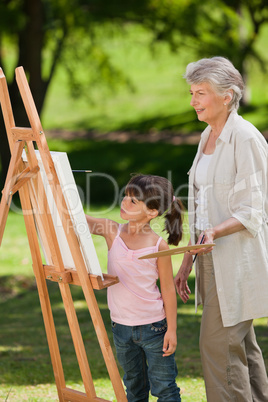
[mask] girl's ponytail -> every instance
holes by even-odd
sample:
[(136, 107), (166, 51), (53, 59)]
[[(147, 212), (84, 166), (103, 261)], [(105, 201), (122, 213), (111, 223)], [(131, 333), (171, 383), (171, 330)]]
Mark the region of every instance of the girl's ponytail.
[(168, 234), (168, 238), (167, 240), (168, 244), (174, 245), (178, 245), (178, 244), (182, 238), (183, 230), (182, 226), (183, 220), (183, 214), (184, 208), (182, 203), (180, 199), (174, 197), (170, 207), (168, 211), (166, 212), (165, 217), (165, 230), (166, 230)]
[(126, 194), (136, 197), (138, 200), (142, 201), (146, 204), (147, 208), (158, 211), (158, 216), (164, 215), (165, 219), (165, 229), (168, 234), (168, 244), (177, 245), (182, 237), (182, 219), (184, 208), (182, 203), (179, 198), (174, 197), (174, 190), (171, 182), (167, 179), (163, 177), (152, 175), (143, 175), (139, 174), (132, 177), (126, 187)]

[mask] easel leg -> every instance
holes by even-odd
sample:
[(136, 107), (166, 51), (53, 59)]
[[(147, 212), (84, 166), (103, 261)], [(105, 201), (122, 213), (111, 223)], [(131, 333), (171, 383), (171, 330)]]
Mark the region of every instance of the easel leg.
[(4, 231), (11, 202), (13, 193), (12, 195), (11, 191), (12, 187), (16, 179), (15, 175), (18, 168), (18, 162), (23, 150), (24, 142), (20, 141), (15, 143), (13, 153), (11, 157), (10, 163), (6, 179), (1, 201), (0, 208), (0, 247), (1, 245)]
[[(86, 352), (81, 333), (71, 293), (69, 284), (59, 283), (59, 287), (61, 294), (68, 322), (74, 345), (83, 382), (87, 396), (92, 400), (96, 397), (95, 389), (87, 357)], [(52, 219), (50, 214), (44, 214), (39, 222), (39, 228), (42, 232), (42, 238), (45, 239), (45, 232), (50, 233), (50, 250), (52, 253), (50, 257), (59, 264), (63, 264), (61, 260), (59, 262), (60, 250), (58, 249), (55, 231)], [(48, 211), (48, 206), (43, 187), (39, 188), (37, 182), (34, 178), (29, 185), (29, 193), (32, 206), (38, 212), (34, 218), (38, 220), (43, 211)], [(40, 274), (44, 274), (43, 265), (41, 269), (43, 272)], [(51, 243), (51, 238), (56, 240)], [(41, 222), (44, 226), (40, 226)]]
[[(44, 274), (42, 260), (35, 228), (35, 225), (33, 215), (27, 214), (24, 217), (33, 263), (34, 272), (36, 279), (41, 306), (47, 337), (55, 378), (56, 385), (58, 391), (59, 401), (64, 401), (62, 390), (66, 387), (65, 382), (63, 369), (60, 355), (56, 332), (51, 308), (47, 286)], [(23, 210), (30, 211), (31, 209), (31, 204), (27, 190), (23, 187), (20, 191), (20, 197)]]
[(83, 381), (86, 393), (91, 399), (95, 399), (96, 395), (95, 389), (89, 366), (85, 348), (80, 329), (79, 324), (73, 302), (71, 293), (70, 288), (68, 284), (59, 284), (60, 289), (66, 313), (74, 345), (80, 369), (81, 374)]
[(118, 402), (127, 402), (126, 394), (123, 387), (122, 382), (118, 369), (111, 346), (103, 321), (92, 286), (91, 285), (89, 279), (87, 281), (83, 281), (82, 284), (83, 291), (86, 299), (91, 316), (100, 345), (102, 352), (106, 365), (114, 390), (116, 397)]

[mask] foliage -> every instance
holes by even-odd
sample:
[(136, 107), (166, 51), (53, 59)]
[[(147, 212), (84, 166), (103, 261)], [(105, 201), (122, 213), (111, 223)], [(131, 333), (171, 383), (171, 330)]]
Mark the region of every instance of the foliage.
[[(76, 97), (87, 84), (102, 83), (111, 84), (114, 89), (120, 81), (125, 84), (129, 84), (122, 71), (111, 64), (108, 56), (98, 44), (94, 30), (97, 25), (108, 20), (114, 20), (117, 11), (116, 1), (113, 7), (106, 7), (106, 2), (100, 2), (80, 0), (62, 0), (57, 2), (49, 0), (6, 0), (0, 4), (0, 14), (4, 22), (13, 20), (17, 23), (7, 24), (6, 22), (0, 25), (0, 65), (9, 78), (9, 89), (17, 125), (22, 126), (28, 125), (28, 121), (20, 99), (14, 78), (14, 68), (19, 65), (23, 66), (28, 76), (29, 83), (39, 115), (42, 110), (48, 89), (59, 63), (66, 67), (70, 80), (72, 92)], [(1, 157), (3, 178), (6, 174), (9, 157), (9, 151), (3, 124), (0, 120), (0, 133), (2, 137)], [(78, 63), (85, 72), (89, 65), (94, 65), (94, 75), (83, 75), (84, 80), (78, 79), (80, 70), (75, 69)], [(13, 58), (9, 57), (11, 47), (13, 51)], [(126, 13), (130, 6), (124, 7)]]
[(125, 74), (123, 65), (118, 66), (112, 60), (109, 53), (102, 44), (101, 38), (112, 36), (120, 29), (124, 35), (124, 30), (130, 23), (141, 24), (151, 35), (151, 45), (161, 41), (167, 42), (172, 50), (177, 51), (184, 47), (193, 49), (199, 58), (219, 54), (230, 58), (242, 73), (246, 73), (248, 67), (246, 61), (250, 57), (256, 59), (265, 69), (266, 60), (262, 52), (255, 47), (260, 33), (268, 18), (268, 4), (266, 0), (256, 0), (249, 2), (245, 0), (207, 0), (202, 2), (195, 0), (186, 1), (174, 0), (142, 0), (132, 1), (114, 0), (108, 3), (104, 0), (63, 0), (56, 2), (49, 0), (6, 0), (0, 3), (0, 65), (5, 71), (12, 89), (14, 81), (14, 68), (18, 65), (23, 65), (28, 75), (30, 84), (39, 113), (41, 113), (49, 86), (59, 64), (65, 69), (68, 75), (71, 92), (75, 97), (82, 95), (89, 97), (88, 87), (109, 85), (114, 92), (120, 85), (127, 85), (129, 89), (134, 90), (130, 77)]
[(232, 61), (246, 79), (248, 71), (248, 61), (250, 58), (258, 61), (262, 68), (266, 70), (265, 66), (267, 61), (264, 52), (257, 51), (256, 44), (261, 30), (268, 21), (268, 4), (266, 0), (256, 0), (254, 1), (242, 0), (233, 1), (229, 0), (208, 0), (201, 2), (197, 0), (185, 1), (174, 0), (170, 1), (156, 0), (152, 2), (155, 12), (154, 16), (148, 23), (149, 26), (153, 25), (154, 37), (156, 41), (167, 41), (170, 45), (172, 50), (177, 50), (186, 45), (186, 46), (194, 49), (197, 57), (208, 57), (218, 55), (224, 56), (228, 58)]
[[(119, 67), (123, 65), (125, 73), (130, 77), (135, 90), (130, 95), (123, 87), (111, 96), (105, 91), (91, 87), (86, 88), (91, 97), (93, 102), (89, 105), (87, 101), (81, 98), (71, 99), (68, 93), (68, 87), (63, 69), (59, 68), (50, 89), (42, 115), (42, 122), (46, 133), (51, 130), (59, 137), (66, 138), (69, 133), (69, 138), (82, 137), (86, 139), (92, 134), (100, 133), (102, 139), (104, 133), (112, 132), (115, 139), (118, 131), (139, 137), (140, 133), (148, 134), (148, 142), (154, 133), (164, 139), (169, 135), (174, 137), (177, 133), (190, 134), (203, 129), (204, 125), (198, 121), (193, 109), (190, 105), (189, 87), (183, 78), (186, 66), (190, 61), (195, 60), (195, 54), (188, 49), (182, 49), (178, 52), (171, 53), (168, 48), (168, 44), (164, 42), (159, 43), (152, 53), (150, 49), (151, 37), (145, 28), (131, 25), (121, 30), (113, 30), (114, 34), (107, 37), (104, 32), (100, 44), (108, 53), (112, 63)], [(240, 109), (239, 113), (254, 124), (262, 131), (267, 130), (267, 96), (268, 90), (267, 77), (260, 69), (256, 62), (251, 61), (248, 79), (247, 92), (251, 100), (251, 104)], [(260, 51), (266, 47), (267, 28), (259, 38), (258, 47)]]
[[(247, 66), (245, 62), (249, 57), (253, 57), (265, 67), (265, 60), (255, 45), (261, 28), (267, 21), (267, 2), (258, 0), (251, 2), (244, 0), (233, 2), (219, 0), (215, 1), (209, 0), (201, 2), (194, 0), (189, 1), (171, 0), (141, 0), (133, 1), (114, 0), (108, 3), (104, 0), (62, 0), (57, 2), (50, 0), (4, 0), (0, 5), (0, 64), (8, 78), (11, 97), (17, 124), (23, 126), (28, 123), (18, 93), (14, 79), (14, 67), (21, 64), (27, 73), (30, 85), (39, 114), (41, 113), (52, 80), (59, 65), (67, 72), (72, 95), (76, 98), (83, 95), (90, 99), (89, 86), (99, 88), (109, 86), (113, 93), (122, 85), (134, 91), (132, 80), (125, 72), (123, 63), (119, 66), (113, 62), (108, 51), (99, 42), (104, 33), (112, 36), (115, 29), (124, 29), (129, 23), (142, 24), (151, 34), (151, 45), (164, 41), (170, 44), (170, 48), (177, 51), (183, 47), (192, 48), (198, 56), (207, 56), (219, 53), (230, 58), (242, 72), (246, 72)], [(9, 152), (2, 123), (0, 130), (2, 138), (1, 157), (4, 178), (7, 170)]]

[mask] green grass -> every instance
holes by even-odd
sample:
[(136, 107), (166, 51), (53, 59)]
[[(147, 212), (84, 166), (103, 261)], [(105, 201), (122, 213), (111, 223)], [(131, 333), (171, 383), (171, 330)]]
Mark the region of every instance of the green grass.
[[(10, 213), (8, 219), (0, 252), (0, 384), (0, 399), (10, 401), (36, 401), (41, 402), (57, 400), (57, 393), (44, 328), (39, 301), (31, 266), (31, 259), (22, 215)], [(194, 295), (185, 306), (180, 300), (178, 306), (178, 346), (176, 356), (179, 373), (177, 380), (178, 384), (181, 388), (183, 400), (187, 402), (201, 402), (206, 400), (198, 346), (199, 327), (201, 315), (201, 311), (196, 315), (194, 311)], [(98, 396), (115, 401), (114, 394), (101, 353), (81, 288), (74, 286), (71, 287), (78, 318), (85, 343), (93, 378)], [(61, 352), (67, 385), (78, 390), (84, 391), (71, 339), (61, 298), (57, 284), (50, 282), (48, 286)], [(266, 319), (255, 320), (256, 333), (268, 368), (268, 332)], [(109, 321), (109, 313), (106, 300), (106, 290), (95, 292), (108, 335), (112, 345), (112, 337)], [(104, 273), (106, 269), (107, 253), (104, 239), (94, 236), (94, 242)], [(105, 214), (112, 219), (119, 220), (119, 208)], [(173, 260), (174, 272), (178, 269), (182, 256), (175, 256)], [(99, 215), (104, 213), (104, 208), (94, 207), (94, 214)], [(161, 222), (156, 220), (154, 229), (160, 233)], [(194, 278), (193, 273), (190, 278), (190, 286), (193, 293), (194, 287)], [(188, 241), (185, 237), (184, 243)], [(155, 401), (155, 397), (150, 400)]]

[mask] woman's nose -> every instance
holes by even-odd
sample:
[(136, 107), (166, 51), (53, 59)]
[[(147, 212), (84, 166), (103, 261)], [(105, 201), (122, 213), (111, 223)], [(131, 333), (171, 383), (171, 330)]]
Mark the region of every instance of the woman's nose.
[(196, 99), (194, 95), (193, 94), (190, 102), (191, 107), (192, 106), (196, 105)]

